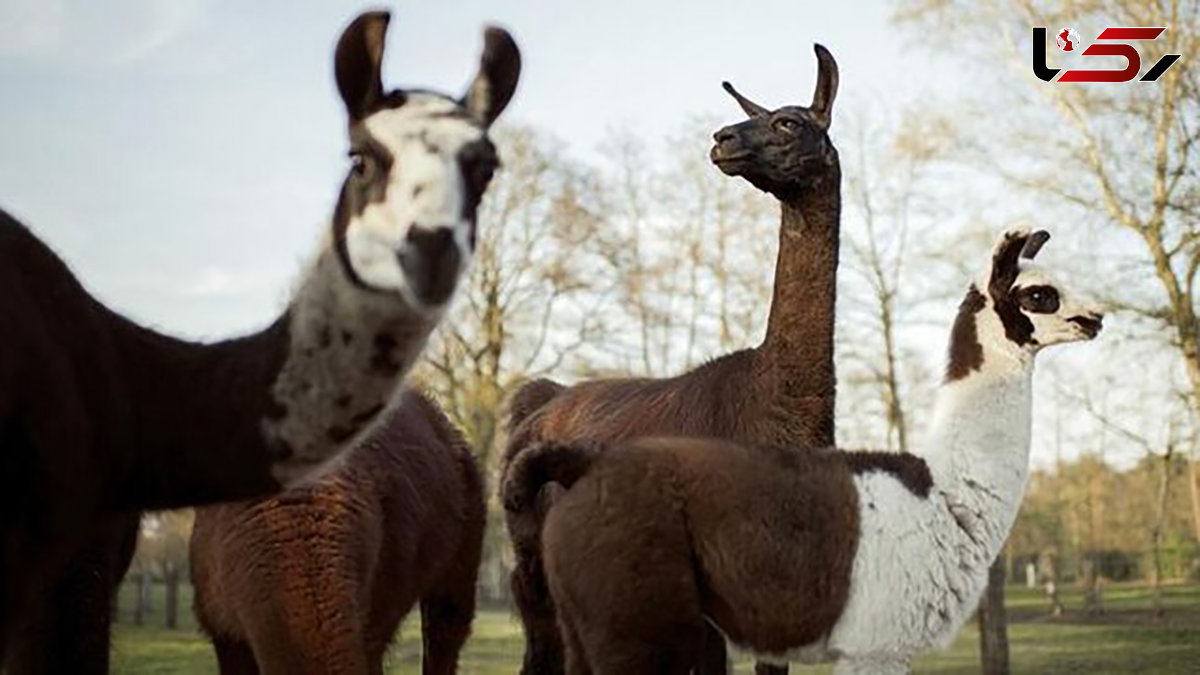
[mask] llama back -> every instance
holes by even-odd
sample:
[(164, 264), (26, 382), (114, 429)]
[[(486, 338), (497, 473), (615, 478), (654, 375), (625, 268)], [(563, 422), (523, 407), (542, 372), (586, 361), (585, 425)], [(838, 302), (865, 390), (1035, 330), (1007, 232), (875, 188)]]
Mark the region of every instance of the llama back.
[[(578, 440), (601, 443), (611, 443), (648, 435), (682, 435), (757, 440), (757, 421), (750, 410), (759, 399), (747, 383), (747, 372), (754, 358), (754, 351), (744, 350), (707, 363), (685, 375), (663, 379), (641, 378), (619, 378), (591, 381), (570, 387), (562, 388), (531, 413), (516, 405), (522, 399), (514, 398), (510, 440), (506, 450), (505, 463), (510, 463), (527, 445), (541, 441), (571, 442)], [(519, 409), (524, 416), (516, 417)]]

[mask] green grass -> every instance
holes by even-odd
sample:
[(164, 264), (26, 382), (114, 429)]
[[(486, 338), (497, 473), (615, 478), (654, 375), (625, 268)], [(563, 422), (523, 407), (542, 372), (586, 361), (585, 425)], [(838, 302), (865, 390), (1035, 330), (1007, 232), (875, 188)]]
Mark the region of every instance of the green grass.
[[(1133, 584), (1113, 585), (1105, 589), (1105, 615), (1092, 618), (1077, 613), (1083, 602), (1077, 589), (1062, 589), (1068, 615), (1052, 620), (1044, 615), (1047, 604), (1039, 591), (1010, 587), (1008, 606), (1018, 620), (1009, 625), (1012, 665), (1014, 673), (1085, 673), (1095, 675), (1110, 673), (1200, 673), (1200, 586), (1172, 586), (1167, 589), (1168, 616), (1160, 623), (1149, 616), (1149, 590)], [(215, 672), (215, 660), (207, 641), (194, 630), (190, 590), (186, 585), (181, 593), (181, 631), (163, 630), (161, 588), (155, 588), (153, 626), (133, 627), (127, 613), (133, 605), (132, 588), (123, 589), (122, 611), (114, 642), (113, 667), (114, 673), (186, 675)], [(507, 675), (517, 671), (523, 644), (519, 625), (506, 611), (481, 611), (460, 661), (460, 672), (466, 675)], [(970, 624), (946, 652), (926, 654), (915, 663), (915, 673), (978, 673), (978, 633)], [(420, 672), (420, 627), (415, 617), (405, 625), (389, 657), (388, 674), (415, 675)], [(829, 667), (792, 667), (791, 672), (803, 675), (832, 672)], [(749, 662), (739, 659), (737, 673), (752, 673)]]

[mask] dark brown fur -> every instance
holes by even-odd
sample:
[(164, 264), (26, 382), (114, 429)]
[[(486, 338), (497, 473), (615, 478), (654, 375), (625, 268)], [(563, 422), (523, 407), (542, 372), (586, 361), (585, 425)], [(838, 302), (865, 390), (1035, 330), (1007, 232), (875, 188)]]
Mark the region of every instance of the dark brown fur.
[(262, 493), (278, 488), (268, 469), (275, 453), (259, 431), (259, 421), (277, 409), (268, 388), (285, 359), (288, 332), (286, 316), (256, 335), (208, 345), (180, 341), (140, 327), (103, 306), (86, 292), (59, 258), (17, 221), (0, 211), (0, 314), (7, 331), (0, 343), (0, 475), (14, 477), (0, 495), (0, 657), (9, 672), (107, 672), (111, 596), (128, 563), (140, 509), (172, 507)]
[(978, 338), (976, 316), (986, 305), (986, 299), (973, 284), (964, 299), (960, 304), (952, 329), (951, 334), (945, 380), (949, 382), (964, 378), (971, 372), (979, 370), (983, 363), (983, 350)]
[(592, 453), (594, 463), (549, 509), (543, 533), (547, 577), (566, 644), (568, 673), (621, 674), (686, 673), (697, 666), (706, 617), (735, 643), (763, 652), (776, 652), (819, 641), (832, 628), (846, 604), (857, 541), (858, 500), (853, 481), (853, 454), (745, 446), (714, 440), (650, 438), (624, 443), (614, 452)]
[(842, 453), (849, 468), (855, 474), (882, 472), (890, 474), (914, 495), (923, 499), (928, 497), (934, 481), (925, 460), (915, 455), (906, 453), (871, 451), (857, 451)]
[(290, 490), (273, 498), (198, 509), (191, 550), (197, 617), (216, 648), (222, 673), (381, 673), (384, 653), (403, 617), (420, 601), (425, 645), (425, 673), (452, 673), (471, 625), (485, 518), (480, 476), (469, 448), (435, 404), (409, 390), (389, 420), (366, 443), (354, 449), (334, 473), (310, 487)]
[[(728, 354), (679, 376), (665, 379), (632, 378), (589, 381), (568, 388), (545, 380), (535, 381), (515, 395), (510, 423), (510, 438), (504, 461), (506, 470), (525, 448), (540, 441), (609, 443), (651, 434), (723, 438), (743, 442), (794, 447), (823, 447), (833, 445), (836, 378), (833, 360), (834, 318), (840, 227), (840, 163), (825, 131), (837, 83), (836, 66), (824, 47), (816, 49), (822, 68), (813, 102), (823, 101), (822, 127), (807, 127), (793, 138), (779, 131), (772, 116), (797, 117), (808, 109), (789, 105), (773, 113), (757, 106), (746, 110), (752, 118), (718, 131), (712, 158), (727, 174), (741, 176), (781, 199), (780, 243), (766, 339), (760, 346)], [(536, 504), (506, 510), (507, 523), (517, 557), (511, 586), (527, 634), (524, 675), (554, 675), (563, 671), (562, 648), (542, 570), (539, 511)], [(719, 635), (712, 634), (704, 647), (715, 647), (705, 672), (724, 672), (725, 655)]]

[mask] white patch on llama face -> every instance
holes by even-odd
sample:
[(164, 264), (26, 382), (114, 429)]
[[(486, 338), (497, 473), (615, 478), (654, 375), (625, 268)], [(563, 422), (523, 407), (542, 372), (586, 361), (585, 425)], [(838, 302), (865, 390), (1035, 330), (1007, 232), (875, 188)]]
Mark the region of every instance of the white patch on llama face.
[(389, 151), (393, 158), (383, 201), (370, 203), (361, 213), (350, 218), (345, 235), (349, 261), (358, 277), (370, 287), (398, 292), (414, 308), (425, 308), (426, 303), (417, 297), (399, 262), (399, 256), (408, 244), (407, 237), (413, 228), (431, 231), (446, 227), (451, 233), (460, 255), (460, 273), (471, 258), (471, 230), (474, 226), (465, 215), (464, 201), (468, 196), (457, 154), (463, 147), (484, 137), (486, 131), (467, 116), (455, 102), (433, 94), (411, 93), (403, 105), (379, 111), (366, 118), (363, 123), (368, 133)]

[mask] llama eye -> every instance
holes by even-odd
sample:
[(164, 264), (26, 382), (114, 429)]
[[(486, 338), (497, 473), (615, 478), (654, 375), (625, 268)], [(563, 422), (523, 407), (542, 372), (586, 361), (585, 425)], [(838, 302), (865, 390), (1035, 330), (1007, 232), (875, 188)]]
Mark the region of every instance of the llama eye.
[(1022, 294), (1020, 298), (1020, 304), (1026, 309), (1032, 312), (1039, 313), (1053, 313), (1059, 309), (1059, 299), (1057, 291), (1051, 287), (1039, 287), (1037, 288), (1029, 289)]
[(351, 170), (352, 174), (360, 179), (369, 179), (373, 173), (374, 164), (371, 158), (363, 152), (352, 152), (350, 155), (352, 163)]
[(776, 120), (775, 124), (776, 128), (789, 133), (795, 132), (799, 127), (799, 123), (793, 119), (784, 117)]

